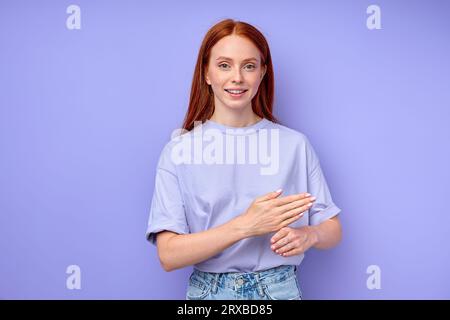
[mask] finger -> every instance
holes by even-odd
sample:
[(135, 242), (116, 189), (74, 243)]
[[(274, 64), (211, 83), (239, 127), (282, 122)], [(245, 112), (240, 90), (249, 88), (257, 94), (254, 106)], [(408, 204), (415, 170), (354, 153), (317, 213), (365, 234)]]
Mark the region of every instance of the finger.
[(311, 196), (309, 193), (299, 193), (301, 194), (296, 194), (283, 197), (275, 200), (275, 206), (281, 206), (294, 201), (303, 199), (307, 198)]
[(293, 249), (282, 254), (280, 254), (284, 257), (288, 257), (298, 255), (300, 255), (304, 253), (302, 248), (295, 248)]
[(309, 204), (311, 204), (315, 201), (315, 197), (308, 197), (303, 199), (297, 200), (292, 202), (278, 207), (283, 213), (300, 207)]
[(281, 228), (286, 227), (300, 218), (304, 215), (304, 212), (302, 212), (302, 213), (294, 215), (293, 217), (285, 220), (281, 222), (280, 226)]
[(258, 202), (262, 201), (266, 201), (269, 200), (274, 199), (280, 195), (281, 195), (282, 191), (282, 189), (278, 189), (278, 190), (271, 192), (262, 196), (258, 198), (257, 199)]
[(274, 243), (283, 238), (289, 233), (290, 229), (288, 228), (282, 228), (272, 237), (271, 242)]
[(303, 216), (304, 213), (311, 208), (312, 204), (310, 203), (309, 203), (305, 205), (288, 211), (281, 214), (280, 217), (282, 221), (298, 215)]
[(287, 233), (285, 236), (275, 242), (271, 247), (274, 250), (276, 250), (280, 248), (289, 243), (289, 238)]
[(275, 250), (275, 252), (281, 255), (284, 253), (294, 249), (298, 248), (298, 246), (295, 241), (294, 243), (292, 241), (282, 245), (280, 248)]
[(297, 240), (290, 241), (284, 245), (280, 248), (276, 250), (276, 253), (283, 255), (283, 254), (288, 252), (294, 249), (299, 249), (303, 252), (304, 250), (307, 238), (307, 234), (302, 234), (304, 235), (300, 235), (299, 239)]

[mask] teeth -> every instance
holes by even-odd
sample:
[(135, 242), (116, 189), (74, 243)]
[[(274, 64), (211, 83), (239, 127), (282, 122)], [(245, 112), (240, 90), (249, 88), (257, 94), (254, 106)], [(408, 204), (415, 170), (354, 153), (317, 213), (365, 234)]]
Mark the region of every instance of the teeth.
[(225, 90), (227, 91), (234, 94), (239, 94), (244, 92), (246, 90)]

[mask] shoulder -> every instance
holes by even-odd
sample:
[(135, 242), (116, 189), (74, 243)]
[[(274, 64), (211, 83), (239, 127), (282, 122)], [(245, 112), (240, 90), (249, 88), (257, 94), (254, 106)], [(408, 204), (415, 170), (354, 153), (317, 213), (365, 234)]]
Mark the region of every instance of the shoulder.
[(173, 131), (167, 142), (163, 146), (161, 149), (159, 158), (158, 163), (158, 168), (165, 169), (169, 171), (175, 172), (176, 165), (182, 162), (182, 153), (190, 148), (191, 141), (190, 139), (193, 134), (192, 130), (190, 131), (180, 131), (178, 129)]
[(291, 128), (279, 123), (270, 122), (270, 128), (277, 129), (279, 130), (280, 139), (289, 143), (292, 143), (296, 145), (305, 146), (307, 147), (310, 143), (308, 138), (305, 133), (302, 132)]

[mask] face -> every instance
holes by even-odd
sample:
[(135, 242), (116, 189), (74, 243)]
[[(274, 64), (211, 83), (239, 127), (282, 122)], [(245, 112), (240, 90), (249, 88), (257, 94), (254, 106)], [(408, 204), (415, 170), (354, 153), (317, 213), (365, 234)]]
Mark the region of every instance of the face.
[(261, 59), (260, 52), (256, 46), (248, 39), (235, 35), (231, 35), (223, 38), (215, 44), (211, 50), (210, 59), (207, 68), (206, 81), (211, 87), (214, 93), (215, 99), (215, 108), (219, 107), (236, 109), (251, 108), (251, 100), (256, 94), (260, 84), (266, 71), (266, 67), (261, 65)]

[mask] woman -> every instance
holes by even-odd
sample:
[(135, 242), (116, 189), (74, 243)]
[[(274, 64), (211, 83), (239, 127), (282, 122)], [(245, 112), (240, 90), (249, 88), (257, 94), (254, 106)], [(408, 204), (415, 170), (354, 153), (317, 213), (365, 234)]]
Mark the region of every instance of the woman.
[(167, 271), (194, 265), (186, 295), (186, 299), (301, 299), (302, 295), (296, 276), (296, 267), (301, 263), (305, 251), (312, 247), (324, 249), (335, 246), (341, 239), (341, 227), (337, 215), (341, 211), (333, 202), (317, 156), (305, 135), (280, 124), (272, 114), (274, 80), (271, 56), (266, 39), (256, 28), (246, 23), (227, 19), (215, 25), (207, 32), (200, 49), (193, 79), (189, 107), (183, 126), (183, 133), (172, 138), (162, 151), (158, 163), (155, 185), (146, 237), (151, 243), (156, 244), (162, 268)]

